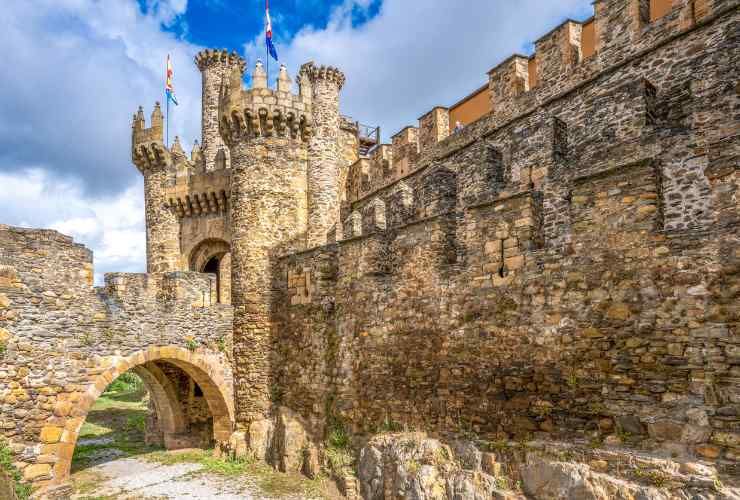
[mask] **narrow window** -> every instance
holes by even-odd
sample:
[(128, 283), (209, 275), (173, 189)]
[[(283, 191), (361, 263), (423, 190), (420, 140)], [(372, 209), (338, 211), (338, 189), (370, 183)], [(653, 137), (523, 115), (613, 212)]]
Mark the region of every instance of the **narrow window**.
[(501, 265), (500, 265), (498, 273), (501, 278), (505, 278), (509, 272), (505, 264), (505, 256), (504, 239), (500, 239), (500, 259)]
[(559, 163), (565, 161), (567, 154), (567, 145), (568, 141), (567, 134), (567, 124), (563, 121), (557, 118), (553, 118), (553, 160)]
[(220, 289), (220, 261), (218, 257), (212, 257), (206, 264), (202, 272), (207, 274), (211, 274), (215, 275), (216, 279), (216, 292), (217, 302), (221, 304)]
[(503, 155), (499, 149), (491, 146), (487, 149), (488, 159), (488, 168), (489, 174), (488, 174), (490, 182), (494, 184), (503, 184), (505, 179), (504, 164)]

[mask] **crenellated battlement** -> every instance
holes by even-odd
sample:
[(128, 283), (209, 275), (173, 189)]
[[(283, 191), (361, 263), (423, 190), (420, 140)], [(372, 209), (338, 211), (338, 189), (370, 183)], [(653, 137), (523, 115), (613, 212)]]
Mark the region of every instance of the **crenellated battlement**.
[(230, 78), (229, 91), (221, 101), (221, 134), (227, 143), (239, 137), (281, 137), (306, 141), (312, 132), (311, 107), (310, 100), (304, 98), (303, 93), (296, 95), (291, 93), (292, 83), (285, 67), (281, 67), (275, 90), (267, 88), (267, 75), (261, 62), (257, 61), (252, 77), (252, 88), (244, 89), (241, 83), (241, 74), (233, 69)]
[(132, 134), (132, 161), (143, 174), (146, 170), (157, 169), (162, 169), (171, 165), (172, 161), (169, 150), (164, 145), (164, 131), (163, 120), (164, 120), (159, 102), (157, 102), (151, 115), (150, 127), (147, 128), (142, 107), (133, 115)]
[[(381, 168), (372, 161), (360, 163), (353, 167), (359, 176), (351, 186), (347, 186), (347, 198), (355, 200), (402, 178), (434, 161), (489, 135), (519, 117), (526, 116), (599, 78), (604, 78), (630, 61), (636, 61), (679, 36), (706, 25), (719, 16), (733, 12), (740, 3), (735, 0), (598, 0), (594, 5), (594, 16), (583, 21), (568, 19), (534, 42), (535, 50), (531, 55), (514, 54), (488, 71), (488, 84), (450, 108), (438, 106), (420, 117), (418, 127), (407, 127), (393, 137), (393, 153), (390, 168)], [(456, 123), (452, 117), (460, 115), (457, 108), (465, 106), (464, 115), (473, 117), (459, 130), (455, 130)]]
[(216, 304), (216, 279), (213, 275), (191, 272), (172, 272), (157, 274), (123, 273), (106, 273), (105, 278), (105, 284), (102, 291), (107, 302), (114, 301), (118, 303), (131, 303), (154, 302), (166, 306), (171, 306), (178, 304), (188, 307), (199, 308), (211, 307)]
[(299, 81), (302, 82), (306, 80), (313, 83), (323, 80), (336, 84), (340, 90), (344, 86), (346, 79), (344, 73), (332, 66), (317, 66), (313, 61), (302, 65), (298, 75)]
[(230, 197), (230, 183), (231, 169), (220, 169), (204, 172), (189, 172), (185, 175), (177, 176), (174, 185), (168, 187), (165, 194), (169, 204), (176, 212), (177, 216), (181, 219), (185, 217), (196, 217), (209, 214), (220, 215), (226, 215), (228, 208), (228, 201)]
[(246, 61), (238, 54), (234, 51), (230, 52), (226, 49), (205, 49), (198, 53), (194, 59), (196, 65), (199, 69), (202, 72), (214, 66), (232, 67), (236, 67), (243, 73), (246, 68)]

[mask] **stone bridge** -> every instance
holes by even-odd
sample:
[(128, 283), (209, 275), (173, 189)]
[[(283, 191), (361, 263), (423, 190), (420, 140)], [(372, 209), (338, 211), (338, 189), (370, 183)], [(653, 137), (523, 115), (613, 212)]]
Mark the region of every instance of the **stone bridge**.
[(19, 229), (0, 225), (0, 431), (16, 454), (16, 464), (28, 481), (51, 492), (65, 487), (78, 434), (92, 405), (110, 383), (128, 370), (139, 374), (148, 390), (157, 417), (149, 420), (147, 439), (170, 448), (217, 445), (228, 441), (233, 428), (234, 410), (231, 352), (232, 306), (216, 303), (215, 276), (185, 272), (161, 274), (106, 274), (104, 287), (93, 287), (92, 253), (56, 231)]

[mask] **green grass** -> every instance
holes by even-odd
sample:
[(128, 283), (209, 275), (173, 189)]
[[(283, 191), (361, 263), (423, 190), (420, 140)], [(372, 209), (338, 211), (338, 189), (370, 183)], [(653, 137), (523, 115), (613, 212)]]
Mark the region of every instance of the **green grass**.
[(131, 372), (127, 372), (121, 375), (108, 386), (104, 392), (104, 394), (109, 393), (140, 393), (142, 396), (145, 390), (143, 382), (139, 376)]
[[(89, 413), (80, 431), (79, 440), (73, 455), (72, 471), (77, 471), (90, 466), (100, 454), (106, 450), (115, 449), (127, 456), (138, 455), (151, 452), (157, 448), (144, 444), (144, 437), (147, 413), (147, 404), (134, 384), (118, 384), (114, 381), (106, 392), (98, 398)], [(84, 444), (84, 439), (104, 439), (111, 442)]]
[(351, 445), (351, 440), (349, 435), (343, 426), (335, 423), (329, 432), (325, 444), (325, 455), (331, 470), (336, 473), (347, 467), (352, 465), (354, 460)]

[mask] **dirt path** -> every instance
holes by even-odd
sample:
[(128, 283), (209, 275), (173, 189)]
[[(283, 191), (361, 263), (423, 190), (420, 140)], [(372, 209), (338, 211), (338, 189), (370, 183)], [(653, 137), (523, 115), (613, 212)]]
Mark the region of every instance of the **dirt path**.
[(225, 500), (251, 500), (265, 497), (254, 484), (242, 478), (226, 478), (211, 474), (202, 473), (204, 466), (186, 463), (167, 465), (150, 462), (137, 458), (119, 458), (78, 472), (73, 479), (81, 492), (72, 497), (73, 499), (98, 500), (150, 499)]

